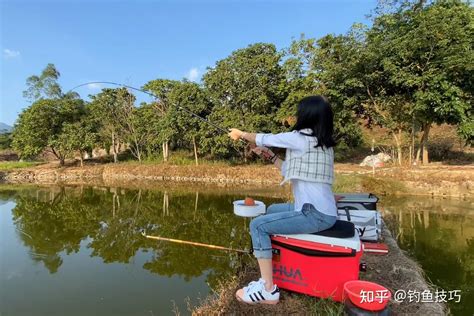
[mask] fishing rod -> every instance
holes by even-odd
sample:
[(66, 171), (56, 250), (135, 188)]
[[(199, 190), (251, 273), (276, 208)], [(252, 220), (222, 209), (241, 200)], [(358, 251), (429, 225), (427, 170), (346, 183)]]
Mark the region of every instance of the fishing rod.
[(243, 253), (247, 254), (251, 254), (253, 252), (250, 250), (246, 250), (231, 248), (215, 245), (189, 241), (176, 239), (161, 237), (162, 236), (157, 236), (147, 235), (146, 232), (142, 232), (142, 234), (145, 238), (157, 240), (161, 241), (165, 241), (182, 244), (197, 246), (202, 247), (219, 250), (229, 251)]
[[(105, 84), (118, 86), (141, 92), (160, 100), (160, 97), (153, 93), (146, 90), (130, 86), (125, 84), (107, 81), (93, 81), (91, 82), (87, 82), (76, 86), (69, 90), (68, 93), (78, 88), (92, 84)], [(228, 134), (229, 130), (224, 128), (193, 112), (179, 105), (175, 105), (179, 109), (206, 123), (211, 126), (223, 133)]]

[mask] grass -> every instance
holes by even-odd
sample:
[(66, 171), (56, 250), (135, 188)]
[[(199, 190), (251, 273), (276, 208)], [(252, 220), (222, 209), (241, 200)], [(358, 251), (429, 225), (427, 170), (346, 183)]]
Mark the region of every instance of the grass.
[(361, 176), (361, 186), (365, 192), (370, 192), (379, 194), (383, 195), (392, 194), (406, 193), (407, 190), (403, 182), (390, 178), (386, 177), (382, 178), (375, 178), (371, 176)]
[(356, 192), (361, 186), (361, 181), (360, 176), (354, 175), (337, 174), (333, 185), (333, 191), (336, 192), (349, 192), (353, 191)]
[(255, 260), (250, 261), (240, 261), (241, 268), (237, 275), (227, 279), (221, 280), (215, 289), (213, 289), (213, 294), (209, 295), (196, 306), (192, 307), (188, 306), (190, 312), (194, 315), (335, 315), (343, 315), (344, 305), (329, 299), (322, 299), (296, 293), (286, 291), (282, 291), (282, 296), (279, 304), (275, 305), (257, 305), (245, 304), (238, 302), (235, 298), (235, 293), (237, 289), (260, 277), (257, 264)]
[(344, 305), (329, 299), (315, 299), (314, 297), (301, 295), (300, 298), (304, 303), (307, 307), (307, 312), (312, 315), (319, 315), (336, 316), (344, 314)]
[(42, 162), (41, 162), (21, 161), (4, 161), (0, 162), (0, 170), (10, 170), (14, 169), (30, 167), (38, 165), (44, 163)]
[[(138, 165), (154, 165), (158, 164), (181, 165), (195, 165), (195, 160), (194, 155), (192, 152), (185, 150), (174, 150), (176, 151), (171, 151), (167, 162), (164, 161), (162, 156), (158, 156), (146, 157), (140, 162), (136, 160), (132, 157), (122, 157), (126, 159), (119, 162), (123, 164)], [(198, 161), (199, 165), (226, 166), (232, 166), (245, 164), (240, 158), (224, 159), (210, 159), (206, 157), (198, 157)], [(263, 165), (262, 161), (256, 160), (258, 161), (252, 161), (252, 164), (259, 165)]]
[(335, 179), (333, 187), (333, 191), (337, 193), (346, 192), (369, 192), (381, 195), (387, 195), (407, 192), (405, 185), (401, 181), (386, 177), (382, 178), (375, 178), (370, 175), (344, 174), (338, 174)]

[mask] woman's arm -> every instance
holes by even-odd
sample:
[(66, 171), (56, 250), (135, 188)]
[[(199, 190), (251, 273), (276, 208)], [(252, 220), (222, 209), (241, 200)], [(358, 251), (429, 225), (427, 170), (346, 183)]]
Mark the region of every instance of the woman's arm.
[(295, 150), (302, 150), (306, 147), (306, 143), (304, 139), (299, 134), (294, 132), (290, 132), (275, 134), (271, 134), (257, 133), (259, 134), (245, 132), (238, 129), (232, 128), (228, 135), (234, 140), (243, 139), (249, 141), (250, 143), (254, 143), (258, 146), (274, 147), (283, 148), (289, 148)]

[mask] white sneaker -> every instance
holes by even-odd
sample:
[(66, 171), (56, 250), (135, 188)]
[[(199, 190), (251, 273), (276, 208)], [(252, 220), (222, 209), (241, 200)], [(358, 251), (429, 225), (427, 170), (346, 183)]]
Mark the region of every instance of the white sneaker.
[(265, 289), (265, 281), (261, 278), (257, 281), (253, 281), (249, 283), (249, 285), (241, 289), (236, 292), (236, 298), (240, 301), (251, 304), (255, 304), (259, 303), (264, 304), (276, 304), (279, 302), (280, 290), (275, 284), (270, 292)]

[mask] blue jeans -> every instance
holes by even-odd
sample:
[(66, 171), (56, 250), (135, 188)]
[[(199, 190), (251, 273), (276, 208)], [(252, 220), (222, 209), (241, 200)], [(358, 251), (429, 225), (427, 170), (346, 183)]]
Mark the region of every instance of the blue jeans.
[(271, 243), (270, 236), (274, 234), (297, 234), (312, 233), (328, 229), (334, 225), (336, 221), (336, 216), (330, 216), (320, 212), (311, 204), (304, 204), (301, 211), (295, 211), (292, 203), (282, 203), (278, 204), (273, 204), (268, 207), (267, 213), (253, 219), (250, 223), (250, 231), (255, 258), (272, 259)]

